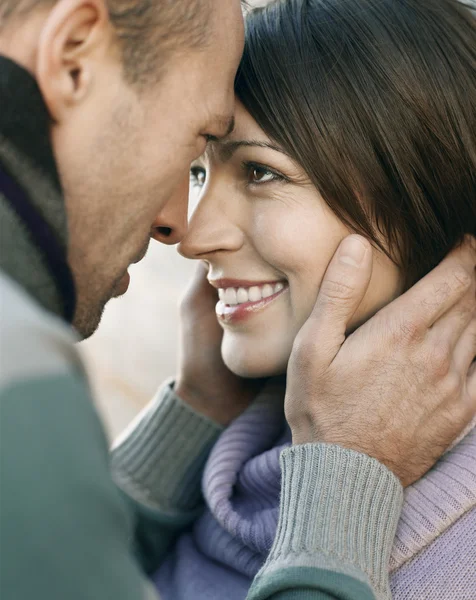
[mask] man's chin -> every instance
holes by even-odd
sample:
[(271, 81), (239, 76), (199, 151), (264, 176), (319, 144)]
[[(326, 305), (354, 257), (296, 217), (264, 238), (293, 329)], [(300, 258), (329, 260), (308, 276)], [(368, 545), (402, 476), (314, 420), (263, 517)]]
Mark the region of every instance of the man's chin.
[(99, 310), (94, 311), (88, 310), (83, 306), (77, 306), (76, 313), (73, 322), (73, 326), (79, 335), (83, 340), (88, 338), (94, 334), (98, 327), (103, 314), (104, 306)]
[(129, 284), (129, 274), (126, 272), (123, 276), (114, 283), (107, 294), (102, 297), (101, 301), (95, 301), (90, 297), (86, 297), (79, 295), (73, 325), (82, 338), (85, 339), (94, 334), (100, 323), (105, 307), (111, 299), (121, 296), (127, 291)]
[[(83, 339), (90, 337), (96, 330), (99, 325), (105, 307), (111, 299), (120, 297), (126, 293), (129, 287), (130, 281), (130, 274), (126, 271), (122, 276), (115, 281), (109, 289), (109, 293), (103, 294), (102, 301), (98, 302), (93, 301), (94, 296), (91, 293), (91, 287), (84, 287), (87, 293), (83, 294), (79, 293), (75, 316), (73, 321), (73, 325)], [(99, 297), (99, 294), (94, 297)]]

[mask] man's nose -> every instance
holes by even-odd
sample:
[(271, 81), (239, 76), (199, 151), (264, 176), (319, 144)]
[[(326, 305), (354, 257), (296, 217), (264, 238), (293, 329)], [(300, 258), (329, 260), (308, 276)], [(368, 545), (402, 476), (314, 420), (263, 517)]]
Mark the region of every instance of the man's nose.
[(187, 232), (187, 212), (188, 208), (189, 176), (187, 175), (176, 189), (154, 221), (151, 230), (151, 237), (157, 241), (169, 245), (174, 245), (180, 242)]

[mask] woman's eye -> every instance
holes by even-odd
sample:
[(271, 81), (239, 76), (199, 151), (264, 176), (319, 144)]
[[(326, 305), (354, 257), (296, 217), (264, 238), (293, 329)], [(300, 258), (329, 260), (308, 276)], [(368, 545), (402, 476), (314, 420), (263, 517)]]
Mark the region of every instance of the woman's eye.
[(249, 182), (258, 184), (262, 183), (266, 183), (272, 181), (278, 178), (275, 173), (269, 170), (264, 167), (256, 166), (251, 166), (249, 173)]
[(265, 165), (249, 161), (245, 161), (242, 165), (246, 175), (248, 185), (263, 185), (269, 183), (287, 182), (287, 178), (283, 175), (273, 170)]
[(206, 179), (206, 172), (204, 168), (200, 167), (192, 167), (190, 170), (190, 183), (191, 187), (196, 188), (201, 188), (204, 186)]

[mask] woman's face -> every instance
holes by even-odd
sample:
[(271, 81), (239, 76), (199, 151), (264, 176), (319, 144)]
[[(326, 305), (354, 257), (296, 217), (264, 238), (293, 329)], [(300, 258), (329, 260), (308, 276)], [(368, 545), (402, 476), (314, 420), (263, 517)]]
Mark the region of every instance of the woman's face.
[[(188, 231), (178, 250), (188, 258), (201, 259), (209, 264), (209, 282), (218, 289), (220, 299), (216, 308), (217, 318), (224, 331), (222, 350), (224, 361), (234, 373), (247, 377), (260, 377), (280, 374), (285, 372), (296, 334), (309, 316), (315, 302), (326, 269), (341, 240), (351, 232), (332, 212), (301, 168), (268, 138), (242, 105), (237, 103), (235, 131), (225, 140), (210, 143), (206, 154), (194, 163), (191, 170), (190, 198), (192, 211)], [(364, 299), (348, 326), (350, 330), (369, 317), (398, 294), (401, 282), (398, 268), (382, 253), (374, 249), (374, 263), (371, 283)]]

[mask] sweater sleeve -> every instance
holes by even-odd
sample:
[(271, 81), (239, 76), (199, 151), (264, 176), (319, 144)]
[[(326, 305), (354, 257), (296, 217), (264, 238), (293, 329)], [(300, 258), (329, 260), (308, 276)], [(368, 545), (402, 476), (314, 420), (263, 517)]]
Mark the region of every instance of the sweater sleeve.
[(388, 573), (389, 558), (403, 501), (403, 489), (397, 478), (379, 462), (365, 455), (337, 446), (321, 444), (309, 444), (285, 449), (281, 454), (282, 485), (280, 513), (276, 537), (267, 561), (253, 582), (247, 600), (391, 600)]
[(119, 439), (112, 451), (111, 462), (113, 478), (124, 493), (136, 517), (135, 543), (137, 556), (146, 572), (151, 574), (157, 569), (170, 546), (182, 530), (194, 520), (202, 509), (201, 480), (204, 467), (211, 449), (223, 429), (220, 425), (197, 413), (187, 405), (174, 393), (173, 384), (167, 383), (159, 391), (156, 397)]

